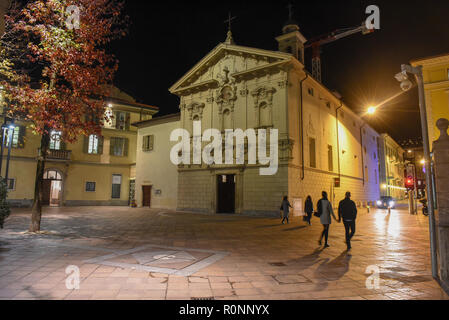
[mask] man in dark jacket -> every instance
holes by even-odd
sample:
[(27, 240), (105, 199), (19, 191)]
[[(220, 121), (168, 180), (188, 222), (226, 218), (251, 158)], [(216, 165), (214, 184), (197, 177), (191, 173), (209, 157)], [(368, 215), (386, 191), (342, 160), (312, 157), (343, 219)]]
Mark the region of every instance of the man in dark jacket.
[(354, 235), (355, 231), (355, 223), (357, 215), (357, 210), (355, 202), (350, 199), (351, 195), (351, 192), (346, 192), (346, 196), (344, 200), (340, 201), (338, 209), (339, 220), (340, 222), (342, 218), (345, 228), (345, 232), (347, 248), (348, 252), (351, 248), (351, 240)]

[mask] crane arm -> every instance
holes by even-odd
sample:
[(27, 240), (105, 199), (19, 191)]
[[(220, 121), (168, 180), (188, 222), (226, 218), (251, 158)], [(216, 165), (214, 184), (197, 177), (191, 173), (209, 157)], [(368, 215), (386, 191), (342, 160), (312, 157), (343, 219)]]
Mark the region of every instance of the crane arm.
[(370, 33), (374, 31), (375, 30), (370, 30), (366, 28), (365, 24), (363, 23), (362, 25), (354, 28), (340, 29), (334, 31), (327, 35), (323, 37), (318, 38), (317, 40), (313, 40), (308, 43), (305, 47), (306, 48), (318, 46), (322, 46), (323, 45), (346, 37), (357, 33), (361, 32), (364, 34)]

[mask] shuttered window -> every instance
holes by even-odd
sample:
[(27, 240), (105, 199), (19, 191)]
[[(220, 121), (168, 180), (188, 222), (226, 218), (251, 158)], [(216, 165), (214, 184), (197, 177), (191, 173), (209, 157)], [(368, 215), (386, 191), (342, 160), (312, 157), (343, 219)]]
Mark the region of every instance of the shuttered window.
[(145, 151), (151, 151), (153, 150), (154, 140), (154, 135), (148, 135), (143, 137), (143, 141), (142, 150)]
[(130, 113), (121, 111), (116, 111), (115, 110), (114, 115), (115, 128), (119, 130), (129, 130), (130, 126)]
[(25, 132), (26, 128), (23, 126), (17, 126), (13, 129), (9, 129), (4, 131), (5, 137), (4, 142), (6, 147), (10, 146), (9, 145), (9, 130), (12, 130), (11, 145), (12, 148), (23, 148), (24, 146), (24, 140)]
[(129, 143), (127, 138), (117, 137), (112, 137), (110, 141), (110, 155), (115, 156), (127, 156), (128, 154), (128, 147)]
[(103, 146), (104, 138), (100, 136), (96, 135), (88, 135), (90, 136), (85, 136), (84, 139), (83, 152), (89, 154), (99, 154), (99, 155), (103, 154)]
[(8, 147), (9, 145), (9, 138), (11, 134), (11, 147), (14, 148), (19, 148), (20, 144), (20, 140), (21, 128), (20, 126), (17, 126), (13, 128), (15, 129), (8, 129), (4, 131), (5, 137), (4, 142), (5, 140), (5, 147)]

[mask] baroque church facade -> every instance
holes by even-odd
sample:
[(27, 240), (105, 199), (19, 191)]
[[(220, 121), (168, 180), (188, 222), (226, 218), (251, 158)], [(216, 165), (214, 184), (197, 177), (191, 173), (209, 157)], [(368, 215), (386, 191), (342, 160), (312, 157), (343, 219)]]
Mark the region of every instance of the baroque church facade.
[[(282, 197), (288, 195), (296, 213), (301, 211), (305, 198), (310, 194), (315, 204), (321, 195), (321, 191), (326, 191), (335, 206), (348, 190), (352, 192), (353, 198), (361, 207), (378, 200), (379, 194), (378, 134), (329, 90), (307, 72), (304, 65), (304, 45), (306, 41), (295, 22), (290, 20), (283, 28), (283, 34), (275, 39), (279, 42), (279, 51), (272, 51), (235, 45), (230, 30), (225, 42), (218, 45), (168, 90), (180, 98), (179, 113), (140, 122), (134, 124), (138, 129), (136, 165), (136, 205), (196, 212), (250, 214), (278, 214)], [(170, 142), (170, 134), (174, 129), (183, 128), (192, 134), (194, 121), (200, 121), (202, 131), (213, 128), (221, 131), (224, 138), (225, 129), (267, 129), (268, 136), (270, 129), (278, 129), (278, 169), (276, 175), (260, 175), (260, 164), (248, 164), (246, 154), (244, 164), (221, 165), (193, 164), (174, 165), (170, 161), (170, 150), (177, 142)]]

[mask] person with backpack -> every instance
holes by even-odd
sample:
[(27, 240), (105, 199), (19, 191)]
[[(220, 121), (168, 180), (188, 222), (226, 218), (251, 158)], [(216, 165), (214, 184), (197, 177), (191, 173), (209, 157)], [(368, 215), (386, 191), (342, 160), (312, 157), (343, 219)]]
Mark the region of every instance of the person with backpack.
[(338, 221), (334, 214), (333, 210), (332, 205), (328, 199), (327, 192), (323, 190), (322, 194), (322, 198), (318, 201), (317, 206), (317, 211), (316, 216), (320, 217), (320, 221), (323, 226), (323, 230), (320, 237), (318, 242), (321, 247), (323, 236), (325, 239), (325, 243), (324, 248), (329, 247), (328, 241), (329, 231), (330, 224), (332, 223), (331, 214), (335, 221)]
[(311, 223), (311, 218), (314, 210), (313, 209), (313, 202), (311, 196), (309, 195), (306, 200), (305, 202), (304, 211), (306, 213), (305, 220), (309, 225), (310, 227)]
[(288, 225), (289, 221), (289, 208), (293, 208), (289, 202), (288, 200), (288, 196), (285, 196), (283, 199), (281, 206), (281, 210), (283, 211), (283, 216), (282, 223), (283, 225), (285, 220), (286, 220)]
[(351, 240), (355, 233), (355, 225), (357, 214), (357, 210), (355, 202), (350, 199), (351, 194), (348, 190), (345, 195), (345, 199), (341, 200), (339, 204), (338, 211), (339, 221), (343, 220), (344, 225), (345, 229), (345, 235), (347, 247), (347, 251), (351, 250)]

